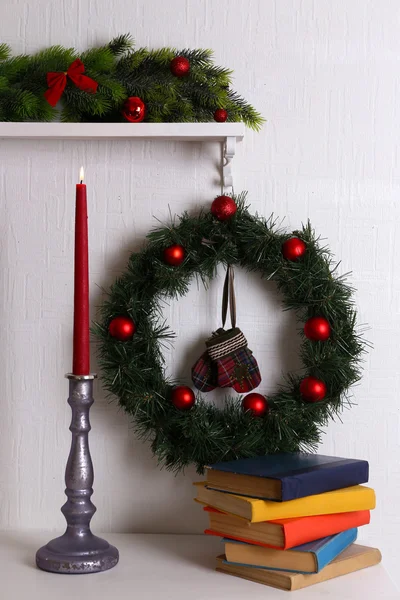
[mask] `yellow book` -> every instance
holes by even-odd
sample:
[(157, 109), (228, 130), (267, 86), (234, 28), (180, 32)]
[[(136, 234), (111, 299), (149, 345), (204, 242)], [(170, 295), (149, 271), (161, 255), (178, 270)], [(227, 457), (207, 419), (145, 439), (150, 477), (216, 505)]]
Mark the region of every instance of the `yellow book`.
[(197, 494), (196, 500), (201, 503), (230, 514), (236, 515), (244, 518), (251, 522), (273, 521), (279, 519), (350, 512), (362, 510), (370, 510), (375, 508), (375, 491), (368, 487), (359, 485), (283, 502), (257, 499), (208, 489), (205, 482), (196, 482)]

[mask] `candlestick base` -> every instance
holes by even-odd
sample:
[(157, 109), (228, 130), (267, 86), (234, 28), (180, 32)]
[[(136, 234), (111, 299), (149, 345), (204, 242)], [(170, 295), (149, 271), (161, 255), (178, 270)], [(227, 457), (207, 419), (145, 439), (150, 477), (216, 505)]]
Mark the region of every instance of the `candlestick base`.
[(119, 551), (105, 540), (94, 535), (90, 532), (85, 533), (82, 537), (78, 532), (72, 533), (67, 530), (65, 534), (50, 541), (49, 543), (38, 550), (36, 556), (36, 564), (41, 569), (50, 572), (62, 574), (85, 574), (105, 571), (112, 568), (118, 563), (119, 557)]
[(112, 568), (118, 563), (119, 555), (118, 550), (105, 540), (94, 535), (90, 529), (90, 521), (96, 509), (91, 500), (94, 475), (92, 461), (89, 448), (88, 435), (90, 430), (89, 411), (93, 401), (93, 382), (95, 374), (82, 375), (66, 374), (69, 381), (69, 396), (68, 401), (72, 410), (72, 418), (70, 429), (73, 437), (65, 474), (66, 490), (67, 501), (61, 509), (67, 521), (67, 529), (63, 535), (52, 540), (45, 546), (39, 549), (36, 554), (36, 565), (43, 570), (63, 574), (84, 574), (104, 571)]

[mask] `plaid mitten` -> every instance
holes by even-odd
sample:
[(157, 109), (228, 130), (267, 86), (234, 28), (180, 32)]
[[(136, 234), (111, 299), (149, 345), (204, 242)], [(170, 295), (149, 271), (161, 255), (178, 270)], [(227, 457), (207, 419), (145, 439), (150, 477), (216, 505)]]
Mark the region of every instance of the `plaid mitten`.
[(211, 359), (207, 351), (205, 351), (192, 367), (192, 381), (196, 388), (203, 392), (209, 392), (217, 387), (217, 366)]
[(216, 332), (213, 337), (206, 342), (210, 358), (216, 363), (217, 369), (217, 383), (218, 387), (232, 387), (239, 393), (247, 392), (257, 387), (261, 381), (261, 377), (257, 362), (252, 353), (247, 346), (247, 340), (239, 328), (235, 327), (227, 331), (221, 329)]

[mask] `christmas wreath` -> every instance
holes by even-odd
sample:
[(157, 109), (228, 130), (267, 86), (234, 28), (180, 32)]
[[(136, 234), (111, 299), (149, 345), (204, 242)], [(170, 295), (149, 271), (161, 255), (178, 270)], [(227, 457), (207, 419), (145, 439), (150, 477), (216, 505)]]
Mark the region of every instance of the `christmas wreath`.
[[(203, 210), (197, 217), (185, 213), (169, 225), (150, 232), (143, 250), (130, 256), (127, 271), (115, 281), (101, 309), (101, 318), (93, 327), (99, 343), (99, 357), (104, 386), (133, 418), (136, 430), (140, 437), (151, 440), (152, 450), (163, 466), (178, 471), (193, 462), (200, 473), (205, 465), (213, 462), (270, 453), (313, 449), (319, 441), (322, 429), (348, 401), (346, 390), (360, 378), (360, 357), (366, 345), (356, 329), (356, 316), (352, 300), (352, 289), (341, 276), (336, 274), (329, 250), (319, 244), (309, 223), (299, 231), (289, 233), (278, 230), (273, 220), (250, 214), (245, 202), (245, 193), (238, 197), (220, 196), (214, 201), (210, 210)], [(175, 336), (161, 318), (161, 304), (166, 298), (177, 299), (188, 291), (191, 282), (195, 277), (206, 285), (216, 274), (217, 266), (222, 263), (229, 268), (234, 265), (259, 273), (263, 278), (275, 280), (282, 295), (284, 309), (295, 309), (300, 326), (302, 371), (288, 375), (276, 393), (267, 397), (257, 393), (226, 398), (223, 410), (218, 408), (188, 387), (165, 378), (162, 345)]]
[(53, 46), (32, 55), (11, 56), (11, 48), (5, 44), (0, 44), (0, 121), (50, 121), (58, 119), (65, 122), (88, 122), (92, 121), (113, 122), (121, 121), (176, 122), (241, 121), (257, 131), (264, 121), (259, 113), (231, 88), (231, 71), (215, 65), (212, 61), (212, 51), (165, 48), (150, 50), (143, 48), (134, 49), (130, 35), (121, 35), (104, 46), (79, 53), (72, 48)]

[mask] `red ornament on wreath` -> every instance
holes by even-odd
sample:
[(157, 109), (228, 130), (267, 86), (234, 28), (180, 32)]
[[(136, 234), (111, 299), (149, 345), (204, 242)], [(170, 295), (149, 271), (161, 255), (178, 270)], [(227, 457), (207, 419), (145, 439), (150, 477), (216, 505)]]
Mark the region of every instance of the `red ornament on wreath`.
[(166, 264), (170, 266), (178, 266), (182, 264), (185, 258), (185, 253), (186, 255), (185, 249), (182, 245), (174, 244), (164, 249), (163, 255), (163, 259)]
[(182, 77), (188, 74), (190, 70), (190, 63), (188, 59), (182, 56), (178, 56), (173, 59), (170, 64), (170, 69), (172, 74), (177, 77)]
[(308, 376), (301, 381), (300, 386), (300, 392), (303, 398), (307, 402), (317, 402), (323, 400), (326, 395), (327, 391), (326, 385), (323, 381), (311, 376)]
[(122, 116), (128, 121), (133, 123), (137, 123), (143, 121), (145, 117), (146, 109), (145, 103), (138, 97), (129, 97), (125, 102), (122, 111)]
[(295, 261), (302, 257), (305, 253), (306, 249), (306, 245), (304, 241), (296, 237), (292, 237), (284, 242), (282, 246), (282, 253), (285, 259), (291, 261)]
[(195, 395), (192, 389), (189, 387), (181, 385), (173, 388), (171, 394), (171, 401), (174, 406), (179, 410), (189, 410), (195, 403)]
[(307, 320), (304, 326), (304, 331), (305, 335), (309, 340), (314, 341), (325, 341), (330, 338), (331, 330), (330, 323), (324, 317), (316, 316)]
[(132, 338), (136, 330), (136, 326), (132, 319), (128, 317), (122, 316), (117, 316), (111, 320), (108, 329), (111, 336), (116, 339), (120, 341), (126, 341)]
[(262, 395), (258, 393), (250, 393), (243, 399), (242, 403), (242, 407), (244, 411), (250, 411), (254, 417), (262, 417), (267, 413), (269, 409), (267, 399)]
[(228, 112), (224, 109), (216, 109), (214, 113), (214, 120), (217, 122), (226, 122), (228, 117)]
[(237, 210), (237, 206), (234, 200), (230, 196), (222, 195), (216, 198), (212, 203), (211, 208), (211, 213), (217, 220), (221, 221), (225, 221), (233, 217)]

